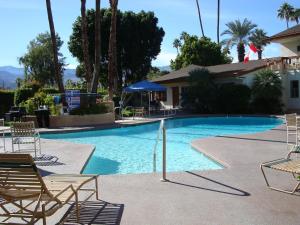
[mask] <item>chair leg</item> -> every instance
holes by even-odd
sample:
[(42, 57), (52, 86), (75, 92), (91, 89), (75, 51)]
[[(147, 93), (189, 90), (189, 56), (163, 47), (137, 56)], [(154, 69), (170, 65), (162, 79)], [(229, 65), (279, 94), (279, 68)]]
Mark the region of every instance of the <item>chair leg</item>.
[(99, 196), (98, 187), (98, 180), (96, 176), (95, 181), (96, 195), (96, 199), (99, 200)]
[(42, 210), (43, 218), (42, 216), (43, 224), (44, 225), (46, 225), (46, 220), (45, 209), (45, 205), (42, 205)]
[(80, 212), (78, 198), (78, 192), (75, 192), (75, 197), (76, 211), (76, 215), (77, 223), (79, 223), (80, 217)]

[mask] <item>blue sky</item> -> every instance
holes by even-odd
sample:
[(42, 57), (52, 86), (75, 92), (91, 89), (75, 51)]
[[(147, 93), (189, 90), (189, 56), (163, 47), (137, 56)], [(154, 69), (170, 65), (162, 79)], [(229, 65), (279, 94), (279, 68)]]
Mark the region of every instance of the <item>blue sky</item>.
[[(19, 66), (17, 58), (23, 55), (26, 51), (27, 44), (39, 33), (48, 31), (48, 24), (45, 0), (0, 0), (0, 25), (1, 31), (0, 40), (0, 66), (6, 65)], [(154, 11), (159, 20), (159, 25), (162, 26), (166, 33), (162, 45), (160, 54), (152, 64), (156, 66), (163, 66), (168, 65), (170, 60), (176, 56), (176, 49), (172, 47), (173, 40), (179, 36), (183, 30), (191, 34), (200, 35), (200, 29), (196, 7), (195, 0), (119, 0), (119, 9), (123, 11), (129, 10), (137, 12), (141, 10), (150, 11)], [(284, 0), (221, 0), (221, 33), (225, 28), (225, 24), (230, 21), (240, 18), (241, 19), (247, 18), (258, 25), (261, 28), (267, 31), (269, 36), (285, 29), (285, 22), (277, 19), (277, 10)], [(70, 68), (74, 68), (77, 64), (76, 59), (72, 57), (68, 50), (67, 43), (72, 30), (72, 24), (76, 18), (80, 13), (80, 0), (52, 0), (52, 8), (56, 30), (65, 42), (62, 51)], [(217, 0), (199, 0), (200, 4), (203, 22), (206, 36), (216, 40), (216, 15)], [(279, 45), (273, 44), (267, 47), (264, 53), (265, 57), (280, 56)], [(285, 2), (287, 2), (296, 7), (300, 7), (299, 0), (290, 0)], [(90, 8), (94, 7), (94, 0), (87, 0), (87, 7)], [(108, 7), (108, 0), (102, 0), (102, 7)], [(236, 53), (234, 48), (231, 53)], [(236, 59), (236, 54), (232, 56)]]

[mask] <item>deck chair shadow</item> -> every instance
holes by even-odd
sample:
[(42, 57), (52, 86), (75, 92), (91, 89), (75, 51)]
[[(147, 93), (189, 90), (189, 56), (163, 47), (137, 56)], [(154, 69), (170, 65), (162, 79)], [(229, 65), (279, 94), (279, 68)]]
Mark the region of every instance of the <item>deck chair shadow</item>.
[[(294, 154), (299, 154), (300, 152), (300, 146), (298, 145), (293, 145), (291, 144), (287, 146), (290, 150), (286, 158), (283, 158), (270, 161), (262, 163), (260, 167), (264, 178), (267, 185), (270, 189), (286, 193), (293, 194), (297, 191), (299, 190), (300, 184), (299, 175), (300, 177), (300, 158), (294, 157), (291, 156)], [(293, 189), (291, 190), (286, 190), (272, 186), (270, 184), (267, 178), (265, 171), (266, 168), (275, 170), (292, 174), (293, 178), (296, 179), (297, 183)]]
[[(88, 201), (92, 196), (96, 195), (97, 200), (99, 199), (98, 192), (98, 187), (97, 180), (98, 176), (94, 175), (51, 175), (44, 177), (41, 176), (30, 154), (0, 154), (0, 197), (2, 200), (0, 203), (0, 224), (36, 224), (40, 219), (44, 225), (48, 224), (46, 218), (52, 215), (64, 206), (68, 204), (75, 204), (76, 208), (76, 218), (79, 222), (80, 209), (78, 193), (81, 191), (87, 191), (84, 200), (80, 203)], [(93, 181), (95, 182), (95, 188), (86, 188), (86, 185)]]

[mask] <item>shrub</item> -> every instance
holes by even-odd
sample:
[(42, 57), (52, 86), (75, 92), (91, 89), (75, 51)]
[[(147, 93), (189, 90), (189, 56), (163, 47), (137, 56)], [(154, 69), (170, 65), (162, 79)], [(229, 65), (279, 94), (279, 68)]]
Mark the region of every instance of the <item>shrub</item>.
[(60, 93), (58, 89), (52, 88), (42, 88), (40, 91), (46, 94), (56, 94)]
[(70, 115), (83, 115), (96, 114), (100, 114), (107, 113), (108, 111), (108, 109), (106, 105), (102, 103), (100, 104), (96, 104), (88, 107), (86, 106), (80, 106), (79, 108), (73, 109), (71, 112), (70, 110)]
[(276, 113), (281, 113), (283, 104), (281, 100), (282, 94), (282, 85), (280, 76), (269, 69), (261, 71), (255, 75), (254, 81), (252, 89), (252, 95), (253, 99), (252, 106), (254, 112), (259, 113), (265, 113), (269, 114)]
[(190, 85), (187, 89), (182, 95), (182, 103), (183, 107), (189, 110), (199, 113), (215, 113), (217, 95), (216, 93), (217, 89), (215, 83), (214, 85), (212, 74), (208, 70), (204, 69), (197, 69), (190, 72), (189, 81)]
[(228, 84), (223, 84), (219, 86), (218, 91), (217, 108), (219, 113), (249, 113), (249, 107), (251, 96), (251, 90), (248, 86), (240, 84), (226, 83)]
[(14, 103), (15, 105), (19, 105), (20, 103), (25, 101), (30, 98), (33, 97), (35, 92), (34, 91), (32, 88), (18, 88), (20, 89), (16, 89), (14, 97)]
[(14, 103), (14, 91), (0, 90), (0, 117), (3, 117), (6, 112), (8, 112), (12, 105), (13, 107)]

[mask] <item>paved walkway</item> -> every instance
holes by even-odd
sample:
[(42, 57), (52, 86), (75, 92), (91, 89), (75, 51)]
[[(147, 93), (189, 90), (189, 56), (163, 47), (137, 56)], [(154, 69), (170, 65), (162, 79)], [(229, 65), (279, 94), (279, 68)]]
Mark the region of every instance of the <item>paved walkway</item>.
[[(218, 137), (196, 140), (191, 144), (197, 149), (204, 152), (227, 166), (221, 170), (199, 171), (191, 171), (168, 174), (169, 182), (160, 182), (160, 174), (114, 175), (100, 176), (100, 194), (101, 202), (92, 202), (82, 209), (82, 224), (114, 224), (139, 225), (143, 224), (160, 225), (177, 225), (214, 224), (218, 225), (237, 224), (251, 224), (293, 225), (299, 224), (300, 217), (299, 210), (300, 205), (299, 196), (290, 195), (270, 190), (265, 185), (259, 166), (261, 162), (283, 157), (287, 154), (285, 139), (285, 129), (283, 125), (267, 132), (256, 134)], [(45, 151), (57, 154), (65, 165), (55, 167), (41, 168), (53, 172), (65, 173), (66, 171), (77, 173), (92, 150), (92, 146), (88, 145), (75, 146), (75, 144), (60, 143), (60, 148), (57, 141), (44, 141)], [(293, 183), (290, 175), (270, 172), (272, 182), (288, 188)], [(52, 225), (62, 215), (56, 214), (49, 220)], [(75, 218), (70, 218), (67, 224), (72, 224)]]

